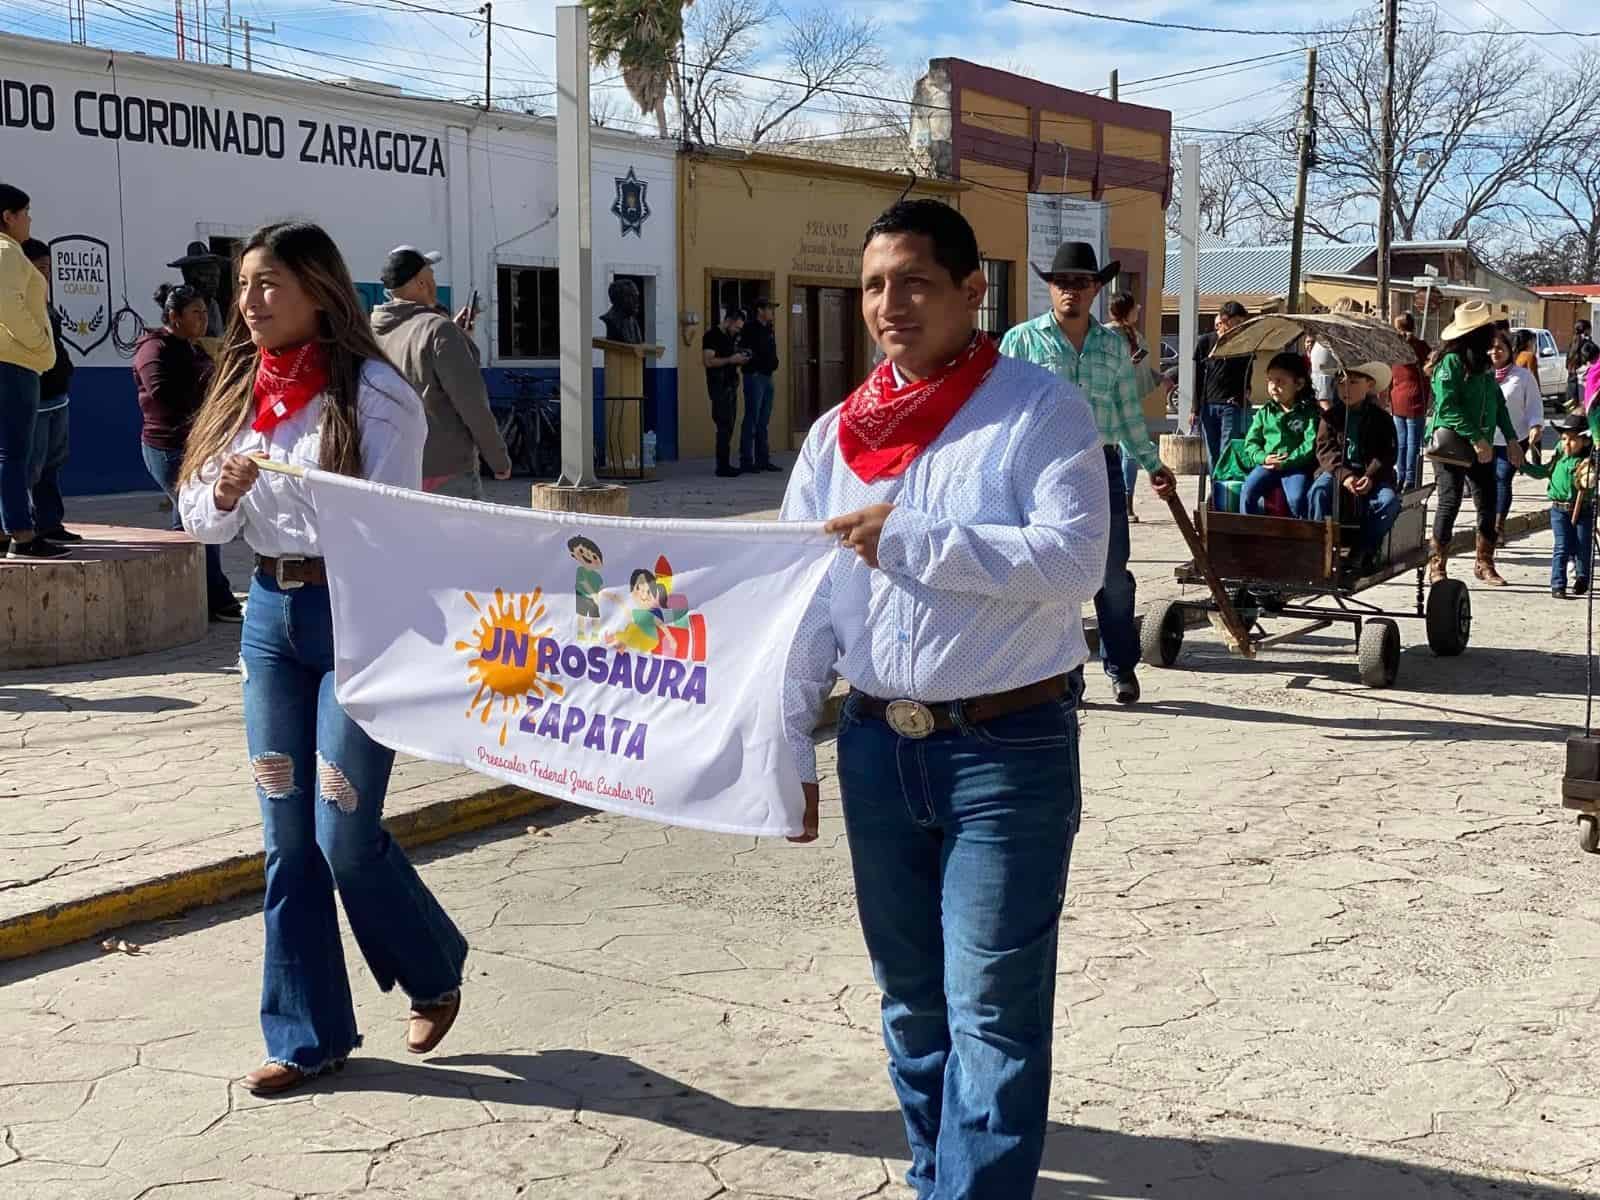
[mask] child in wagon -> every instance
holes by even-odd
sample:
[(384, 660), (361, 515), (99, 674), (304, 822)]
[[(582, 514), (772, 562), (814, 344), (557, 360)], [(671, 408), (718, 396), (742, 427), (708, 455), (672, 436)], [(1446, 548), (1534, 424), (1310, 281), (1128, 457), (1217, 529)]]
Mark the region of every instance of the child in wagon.
[(1297, 353), (1283, 352), (1270, 359), (1266, 374), (1269, 402), (1258, 409), (1237, 455), (1242, 465), (1251, 469), (1241, 489), (1241, 512), (1264, 516), (1269, 496), (1281, 491), (1291, 517), (1305, 517), (1305, 497), (1316, 462), (1315, 447), (1318, 409), (1305, 357)]
[(1588, 421), (1582, 413), (1572, 413), (1555, 421), (1553, 427), (1562, 435), (1559, 451), (1549, 462), (1541, 464), (1526, 460), (1520, 469), (1525, 475), (1548, 480), (1548, 496), (1551, 502), (1551, 526), (1554, 539), (1551, 566), (1551, 595), (1562, 600), (1567, 596), (1567, 561), (1573, 560), (1574, 574), (1572, 595), (1583, 595), (1588, 589), (1595, 510), (1594, 470), (1591, 459), (1593, 446)]
[(1398, 437), (1394, 419), (1378, 404), (1378, 394), (1389, 388), (1393, 374), (1386, 364), (1370, 361), (1343, 372), (1337, 381), (1340, 403), (1322, 415), (1315, 443), (1320, 472), (1308, 494), (1308, 510), (1311, 520), (1325, 520), (1339, 513), (1359, 516), (1361, 533), (1355, 565), (1357, 575), (1369, 575), (1376, 569), (1383, 540), (1401, 512), (1397, 473)]

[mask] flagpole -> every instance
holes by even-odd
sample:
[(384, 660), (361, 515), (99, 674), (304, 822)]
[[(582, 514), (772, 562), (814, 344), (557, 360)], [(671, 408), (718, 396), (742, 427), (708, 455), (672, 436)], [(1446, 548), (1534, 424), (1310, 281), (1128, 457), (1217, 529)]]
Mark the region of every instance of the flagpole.
[(284, 475), (295, 478), (304, 479), (307, 473), (305, 468), (289, 464), (252, 456), (252, 460), (260, 470)]

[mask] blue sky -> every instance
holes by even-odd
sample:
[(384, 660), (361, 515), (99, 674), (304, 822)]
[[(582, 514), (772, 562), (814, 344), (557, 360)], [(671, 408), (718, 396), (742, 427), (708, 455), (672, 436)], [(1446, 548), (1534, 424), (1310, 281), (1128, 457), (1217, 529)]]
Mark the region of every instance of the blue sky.
[[(1138, 84), (1141, 79), (1294, 48), (1294, 39), (1166, 31), (1085, 19), (999, 0), (837, 0), (831, 5), (880, 21), (893, 60), (906, 72), (934, 57), (955, 56), (1023, 71), (1052, 83), (1088, 90), (1102, 88), (1111, 67), (1120, 69), (1125, 98), (1169, 109), (1181, 127), (1228, 129), (1274, 110), (1296, 93), (1301, 69), (1299, 57), (1217, 70), (1190, 79)], [(481, 95), (483, 42), (473, 23), (447, 16), (383, 8), (394, 0), (365, 0), (367, 7), (321, 0), (233, 0), (234, 17), (277, 24), (277, 32), (255, 37), (258, 65), (321, 77), (342, 74), (401, 85), (418, 93), (462, 97)], [(1098, 12), (1165, 21), (1262, 29), (1297, 29), (1349, 18), (1361, 10), (1355, 3), (1258, 2), (1242, 0), (1226, 5), (1160, 3), (1147, 0), (1078, 0), (1080, 6)], [(526, 95), (549, 104), (554, 42), (511, 27), (554, 32), (556, 0), (496, 0), (495, 93)], [(91, 44), (170, 55), (174, 52), (172, 0), (86, 0)], [(1530, 29), (1600, 28), (1591, 7), (1557, 0), (1466, 0), (1443, 0), (1440, 14), (1450, 28), (1482, 28), (1499, 19)], [(6, 0), (0, 30), (65, 39), (66, 0)], [(597, 73), (619, 123), (643, 120), (618, 86)], [(215, 27), (213, 62), (223, 58), (222, 0), (207, 0)], [(465, 0), (419, 0), (442, 9), (470, 13), (477, 6)], [(1571, 54), (1575, 43), (1555, 39), (1540, 44), (1553, 55)], [(774, 6), (781, 12), (800, 12), (819, 0), (791, 0)], [(243, 54), (236, 36), (235, 60)], [(762, 70), (779, 69), (773, 59)]]

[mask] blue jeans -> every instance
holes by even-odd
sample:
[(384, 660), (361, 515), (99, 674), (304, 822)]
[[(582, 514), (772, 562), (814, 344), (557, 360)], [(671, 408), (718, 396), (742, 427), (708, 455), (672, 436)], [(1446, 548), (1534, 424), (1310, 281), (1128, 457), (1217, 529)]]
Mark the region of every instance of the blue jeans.
[(1125, 452), (1119, 449), (1120, 468), (1126, 507), (1126, 498), (1131, 497), (1134, 493), (1140, 468), (1139, 461)]
[(748, 373), (743, 376), (745, 407), (740, 432), (740, 467), (746, 469), (763, 467), (771, 462), (768, 430), (774, 398), (773, 375)]
[(1401, 512), (1401, 498), (1391, 487), (1380, 487), (1365, 497), (1358, 497), (1348, 494), (1339, 497), (1340, 488), (1332, 474), (1322, 474), (1313, 482), (1307, 495), (1308, 517), (1319, 522), (1334, 516), (1336, 495), (1343, 514), (1359, 514), (1361, 533), (1360, 549), (1365, 553), (1377, 550)]
[(265, 946), (261, 1018), (268, 1060), (315, 1073), (344, 1058), (360, 1043), (333, 899), (336, 884), (353, 934), (376, 983), (387, 993), (397, 982), (418, 1007), (441, 1002), (459, 990), (468, 945), (380, 822), (395, 753), (373, 741), (346, 715), (335, 698), (332, 617), (327, 587), (284, 589), (257, 574), (253, 580), (241, 638), (245, 730), (262, 814), (266, 855)]
[(1229, 442), (1242, 435), (1244, 422), (1244, 411), (1240, 406), (1205, 403), (1201, 409), (1201, 424), (1210, 462), (1213, 466), (1217, 463)]
[(69, 407), (65, 405), (37, 414), (32, 449), (30, 487), (37, 532), (47, 535), (62, 529), (64, 517), (64, 503), (59, 484), (59, 472), (67, 461), (69, 450)]
[(1118, 449), (1107, 447), (1106, 452), (1110, 518), (1106, 565), (1102, 586), (1094, 598), (1101, 658), (1105, 673), (1114, 680), (1133, 677), (1140, 659), (1140, 648), (1135, 622), (1136, 583), (1127, 566), (1131, 551), (1129, 525)]
[(8, 534), (33, 532), (35, 528), (30, 495), (32, 447), (39, 397), (39, 374), (15, 364), (0, 363), (0, 529)]
[(1496, 516), (1504, 517), (1510, 513), (1513, 496), (1513, 482), (1517, 474), (1517, 468), (1512, 465), (1509, 459), (1506, 447), (1497, 445), (1494, 449), (1494, 469), (1496, 485)]
[[(172, 504), (171, 530), (183, 530), (182, 522), (178, 507), (177, 484), (184, 451), (164, 449), (140, 444), (147, 471), (168, 497)], [(206, 566), (208, 606), (212, 612), (232, 607), (236, 603), (231, 584), (221, 566), (221, 546), (207, 543), (204, 548)]]
[(1396, 468), (1402, 490), (1412, 490), (1421, 484), (1421, 458), (1424, 448), (1424, 431), (1427, 418), (1423, 416), (1411, 417), (1394, 416), (1394, 423), (1397, 431), (1398, 453)]
[(917, 741), (900, 737), (885, 722), (858, 716), (855, 695), (846, 701), (839, 721), (838, 767), (860, 922), (882, 998), (882, 1025), (891, 1081), (900, 1102), (912, 1163), (906, 1178), (920, 1200), (1021, 1200), (1032, 1195), (1040, 1164), (1050, 1091), (1058, 926), (1081, 803), (1076, 706), (1082, 671), (1074, 671), (1068, 697), (973, 727), (957, 714), (958, 727)]
[(1567, 562), (1569, 558), (1573, 560), (1575, 579), (1585, 582), (1589, 577), (1595, 510), (1595, 505), (1592, 500), (1583, 507), (1578, 521), (1572, 520), (1570, 503), (1552, 504), (1551, 509), (1551, 526), (1554, 538), (1550, 577), (1551, 587), (1565, 589), (1567, 582)]
[(1284, 471), (1259, 465), (1246, 478), (1241, 489), (1241, 513), (1263, 516), (1267, 499), (1275, 490), (1281, 490), (1292, 517), (1303, 518), (1306, 514), (1306, 494), (1311, 482), (1309, 470)]

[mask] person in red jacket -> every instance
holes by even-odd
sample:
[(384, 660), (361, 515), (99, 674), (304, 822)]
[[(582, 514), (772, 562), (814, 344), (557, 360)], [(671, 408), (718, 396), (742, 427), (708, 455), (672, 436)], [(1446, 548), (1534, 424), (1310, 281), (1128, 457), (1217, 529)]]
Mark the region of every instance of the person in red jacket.
[[(147, 332), (136, 345), (132, 364), (143, 421), (141, 439), (143, 456), (149, 474), (173, 502), (172, 529), (183, 528), (177, 507), (176, 484), (191, 424), (200, 409), (211, 374), (212, 362), (198, 344), (208, 328), (207, 298), (191, 285), (161, 284), (154, 297), (162, 311), (163, 325)], [(221, 566), (220, 545), (205, 546), (209, 616), (214, 622), (241, 623), (242, 609)]]
[(1395, 364), (1392, 369), (1393, 380), (1390, 391), (1390, 408), (1396, 429), (1399, 452), (1396, 468), (1401, 492), (1413, 489), (1421, 483), (1420, 468), (1429, 392), (1423, 367), (1432, 352), (1427, 343), (1416, 336), (1414, 317), (1408, 312), (1401, 312), (1393, 320), (1394, 327), (1410, 344), (1416, 362)]

